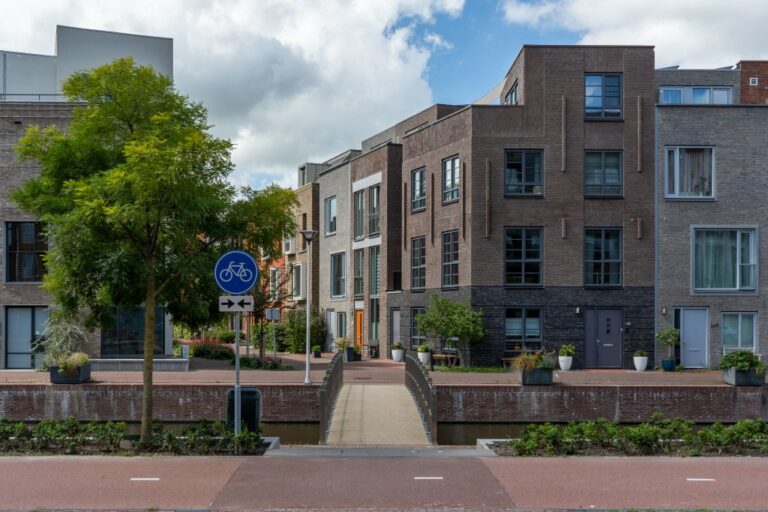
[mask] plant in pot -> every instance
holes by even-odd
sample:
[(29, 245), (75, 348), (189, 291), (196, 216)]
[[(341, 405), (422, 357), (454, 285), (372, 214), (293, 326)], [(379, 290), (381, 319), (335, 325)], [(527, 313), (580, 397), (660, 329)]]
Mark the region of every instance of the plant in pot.
[(82, 330), (76, 325), (57, 315), (53, 315), (48, 322), (42, 335), (33, 349), (38, 350), (43, 347), (45, 355), (42, 367), (49, 369), (51, 384), (76, 384), (86, 382), (90, 379), (91, 368), (87, 354), (82, 352), (81, 347), (86, 343), (86, 337)]
[(349, 339), (345, 338), (340, 338), (337, 342), (337, 346), (338, 350), (344, 354), (344, 362), (353, 362), (355, 359), (355, 354), (354, 349), (351, 345)]
[(354, 361), (361, 361), (362, 359), (362, 347), (359, 345), (355, 345), (353, 350), (354, 352)]
[(656, 337), (662, 345), (668, 346), (668, 350), (669, 358), (662, 360), (662, 368), (666, 371), (674, 371), (676, 367), (676, 363), (674, 351), (675, 347), (680, 344), (680, 333), (679, 329), (673, 328), (668, 328), (656, 334)]
[(558, 356), (558, 360), (559, 366), (561, 370), (566, 371), (570, 370), (576, 351), (574, 344), (563, 344), (559, 349)]
[(403, 362), (404, 358), (404, 347), (402, 343), (398, 342), (392, 346), (392, 358), (394, 362)]
[(538, 352), (536, 353), (525, 353), (513, 359), (511, 368), (519, 373), (521, 385), (552, 385), (553, 371), (556, 365), (555, 359), (548, 354)]
[(312, 348), (312, 350), (314, 358), (321, 358), (321, 349), (320, 345), (313, 345)]
[(647, 351), (640, 349), (634, 352), (633, 357), (633, 361), (636, 371), (640, 372), (645, 371), (647, 367), (648, 360)]
[(432, 346), (428, 344), (420, 344), (417, 349), (418, 357), (419, 361), (426, 367), (430, 365), (431, 361), (431, 356)]
[(766, 367), (759, 357), (750, 351), (740, 350), (725, 354), (720, 361), (719, 367), (723, 372), (723, 381), (728, 384), (738, 386), (761, 386), (765, 384), (765, 373)]

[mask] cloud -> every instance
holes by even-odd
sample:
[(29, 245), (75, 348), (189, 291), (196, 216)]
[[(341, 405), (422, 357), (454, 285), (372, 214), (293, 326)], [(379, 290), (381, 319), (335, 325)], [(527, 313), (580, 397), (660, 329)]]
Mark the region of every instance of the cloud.
[(512, 24), (527, 25), (545, 31), (568, 31), (579, 35), (579, 44), (643, 44), (656, 46), (656, 67), (678, 64), (690, 68), (711, 68), (731, 65), (742, 59), (768, 59), (768, 11), (764, 0), (674, 0), (546, 0), (538, 1), (502, 0), (500, 8), (505, 20)]
[(178, 90), (207, 105), (214, 132), (235, 142), (233, 183), (260, 186), (270, 182), (295, 183), (295, 168), (302, 162), (326, 159), (346, 149), (359, 146), (361, 140), (430, 105), (433, 96), (425, 75), (432, 52), (451, 47), (438, 33), (420, 28), (433, 27), (437, 16), (460, 16), (465, 0), (259, 0), (136, 0), (132, 1), (102, 0), (97, 4), (86, 0), (30, 0), (4, 5), (0, 23), (0, 49), (53, 54), (55, 24), (168, 37), (174, 38), (175, 79)]

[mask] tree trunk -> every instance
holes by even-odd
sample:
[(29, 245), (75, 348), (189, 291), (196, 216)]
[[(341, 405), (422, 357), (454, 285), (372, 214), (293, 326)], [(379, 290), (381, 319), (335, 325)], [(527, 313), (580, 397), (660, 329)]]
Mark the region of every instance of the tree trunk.
[(265, 356), (265, 326), (263, 322), (259, 322), (259, 357), (262, 361)]
[(147, 279), (146, 286), (146, 294), (144, 304), (145, 309), (144, 320), (145, 324), (144, 329), (144, 356), (143, 379), (143, 403), (141, 429), (141, 444), (147, 447), (152, 435), (153, 409), (153, 371), (155, 312), (155, 277), (150, 269)]
[(457, 342), (457, 350), (459, 361), (461, 367), (470, 367), (470, 357), (469, 344), (465, 342)]

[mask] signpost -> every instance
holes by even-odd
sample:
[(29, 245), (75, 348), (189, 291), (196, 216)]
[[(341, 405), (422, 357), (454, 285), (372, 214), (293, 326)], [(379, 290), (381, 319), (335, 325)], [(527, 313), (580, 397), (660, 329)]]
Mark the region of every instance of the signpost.
[(240, 434), (241, 428), (241, 401), (240, 378), (240, 312), (253, 311), (253, 296), (242, 296), (253, 287), (257, 280), (259, 272), (258, 266), (253, 256), (245, 251), (236, 250), (227, 252), (219, 258), (214, 269), (214, 277), (219, 288), (230, 295), (219, 297), (219, 309), (223, 312), (233, 312), (235, 316), (235, 349), (234, 426), (235, 435)]

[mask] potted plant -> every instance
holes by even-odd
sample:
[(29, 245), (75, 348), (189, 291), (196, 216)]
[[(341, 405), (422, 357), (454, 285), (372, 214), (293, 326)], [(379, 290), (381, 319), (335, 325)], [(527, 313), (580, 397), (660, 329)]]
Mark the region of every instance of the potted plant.
[(77, 384), (90, 380), (90, 365), (88, 356), (80, 350), (85, 343), (86, 337), (82, 330), (76, 325), (67, 321), (61, 316), (54, 314), (47, 323), (42, 335), (37, 340), (33, 349), (38, 352), (43, 349), (45, 356), (42, 365), (43, 369), (49, 369), (51, 383), (58, 384)]
[(89, 381), (91, 374), (91, 368), (88, 355), (82, 352), (76, 352), (68, 355), (63, 356), (56, 361), (56, 364), (49, 367), (50, 379), (52, 384), (81, 384)]
[(342, 338), (337, 341), (338, 350), (344, 352), (344, 362), (353, 362), (355, 359), (355, 355), (354, 348), (350, 344), (349, 340), (345, 338)]
[(556, 365), (554, 358), (547, 354), (538, 352), (536, 353), (525, 353), (513, 359), (512, 368), (519, 373), (521, 385), (551, 385), (553, 378), (553, 371)]
[(361, 361), (362, 359), (362, 347), (359, 345), (355, 345), (353, 349), (354, 354), (353, 355), (353, 360), (356, 361)]
[(669, 358), (662, 360), (662, 368), (666, 371), (674, 371), (676, 367), (676, 362), (674, 353), (674, 349), (680, 342), (680, 333), (679, 329), (673, 328), (668, 328), (656, 334), (656, 337), (662, 345), (666, 345), (668, 348)]
[(570, 370), (576, 351), (574, 344), (565, 344), (560, 347), (558, 355), (558, 359), (559, 365), (561, 370), (566, 371)]
[(312, 348), (312, 350), (314, 358), (321, 358), (321, 349), (320, 345), (313, 345)]
[(431, 361), (431, 353), (432, 347), (428, 344), (420, 344), (417, 349), (418, 357), (419, 360), (425, 367), (430, 365)]
[(633, 361), (636, 371), (640, 372), (645, 371), (647, 367), (648, 360), (647, 351), (640, 349), (634, 352), (633, 357)]
[(392, 358), (394, 362), (402, 362), (404, 359), (404, 347), (402, 343), (398, 342), (392, 346)]
[(738, 386), (763, 386), (765, 383), (765, 371), (766, 367), (759, 357), (750, 351), (740, 350), (725, 354), (720, 361), (719, 367), (723, 372), (723, 381), (728, 384)]

